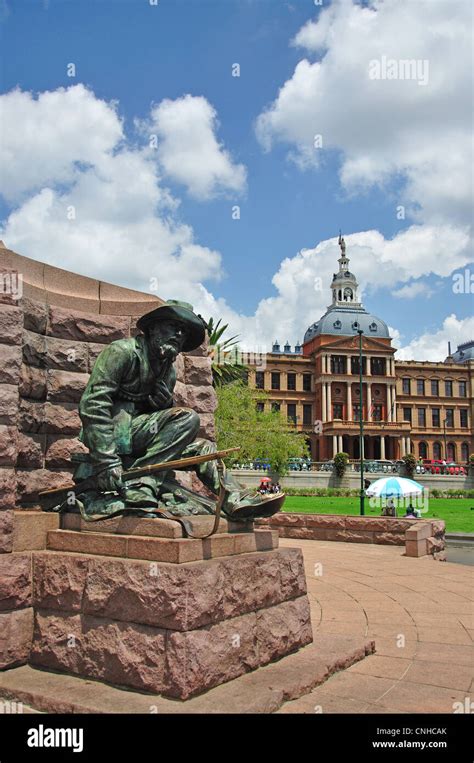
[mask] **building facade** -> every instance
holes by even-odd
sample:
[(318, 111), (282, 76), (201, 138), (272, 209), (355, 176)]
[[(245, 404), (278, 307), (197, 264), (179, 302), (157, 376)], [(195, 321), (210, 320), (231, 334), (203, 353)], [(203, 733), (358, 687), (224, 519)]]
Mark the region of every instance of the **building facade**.
[[(249, 385), (267, 392), (268, 400), (265, 404), (281, 412), (298, 431), (305, 433), (313, 461), (324, 461), (342, 450), (357, 460), (360, 456), (359, 422), (361, 405), (364, 424), (364, 456), (369, 459), (398, 459), (410, 452), (418, 458), (440, 459), (465, 463), (474, 449), (472, 425), (474, 413), (474, 341), (464, 343), (443, 362), (399, 361), (385, 322), (365, 309), (358, 299), (358, 282), (350, 270), (344, 239), (340, 238), (339, 271), (335, 273), (330, 287), (332, 300), (325, 314), (308, 328), (302, 345), (296, 345), (293, 352), (288, 342), (282, 349), (277, 341), (257, 367), (250, 353), (242, 359), (249, 367)], [(360, 390), (359, 343), (362, 336), (362, 400)]]

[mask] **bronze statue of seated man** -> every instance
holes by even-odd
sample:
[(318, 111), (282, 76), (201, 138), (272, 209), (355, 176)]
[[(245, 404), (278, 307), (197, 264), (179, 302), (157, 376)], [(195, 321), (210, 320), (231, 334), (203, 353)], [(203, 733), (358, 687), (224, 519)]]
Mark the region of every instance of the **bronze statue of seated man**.
[[(136, 337), (114, 341), (101, 352), (96, 361), (79, 406), (82, 428), (80, 437), (89, 450), (89, 454), (75, 459), (78, 464), (74, 477), (76, 484), (85, 479), (93, 478), (94, 488), (74, 496), (74, 502), (86, 519), (101, 519), (126, 511), (151, 516), (161, 507), (176, 516), (200, 513), (214, 514), (216, 502), (209, 497), (186, 489), (166, 470), (133, 479), (123, 478), (124, 470), (216, 452), (215, 444), (197, 436), (200, 425), (199, 415), (191, 409), (173, 406), (173, 391), (176, 381), (176, 372), (173, 364), (179, 353), (196, 349), (205, 339), (206, 324), (187, 303), (171, 300), (138, 319), (137, 326), (143, 332)], [(213, 496), (226, 489), (222, 509), (229, 518), (240, 519), (271, 515), (280, 509), (284, 496), (263, 496), (254, 491), (245, 490), (226, 469), (219, 468), (215, 460), (209, 460), (192, 468)]]

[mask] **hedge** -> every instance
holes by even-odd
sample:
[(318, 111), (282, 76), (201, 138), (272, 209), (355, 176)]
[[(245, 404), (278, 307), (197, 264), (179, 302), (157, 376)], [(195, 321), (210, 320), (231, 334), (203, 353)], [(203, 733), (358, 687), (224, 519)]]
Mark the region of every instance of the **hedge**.
[[(284, 489), (285, 494), (289, 496), (304, 496), (329, 497), (333, 496), (354, 497), (359, 497), (360, 493), (360, 489), (335, 488), (318, 488), (304, 487), (300, 488), (286, 487)], [(442, 489), (431, 489), (428, 494), (433, 498), (474, 498), (474, 490), (450, 489), (440, 490)]]

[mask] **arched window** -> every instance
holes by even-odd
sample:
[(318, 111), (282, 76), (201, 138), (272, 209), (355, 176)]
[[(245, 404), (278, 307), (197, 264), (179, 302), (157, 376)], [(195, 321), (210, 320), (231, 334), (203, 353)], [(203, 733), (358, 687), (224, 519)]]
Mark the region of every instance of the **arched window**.
[(423, 441), (419, 443), (418, 449), (419, 453), (419, 457), (423, 459), (427, 459), (427, 443)]
[(447, 461), (450, 462), (454, 462), (456, 459), (456, 448), (455, 443), (451, 442), (447, 442)]
[(349, 288), (345, 288), (344, 291), (344, 300), (347, 301), (352, 301), (352, 290)]
[(464, 441), (461, 445), (461, 462), (463, 463), (467, 463), (469, 458), (469, 443), (465, 442)]
[(441, 453), (442, 451), (440, 442), (434, 442), (433, 447), (433, 459), (436, 460), (441, 460)]
[(338, 300), (341, 301), (342, 301), (342, 290), (340, 289), (338, 293)]

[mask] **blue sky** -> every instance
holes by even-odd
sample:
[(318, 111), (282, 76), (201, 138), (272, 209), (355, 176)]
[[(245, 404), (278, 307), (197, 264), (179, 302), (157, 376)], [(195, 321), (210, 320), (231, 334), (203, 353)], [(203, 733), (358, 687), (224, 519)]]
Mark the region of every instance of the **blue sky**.
[[(160, 296), (187, 298), (205, 313), (223, 315), (251, 346), (277, 339), (294, 343), (329, 304), (329, 282), (338, 254), (335, 238), (342, 227), (353, 272), (360, 277), (365, 306), (388, 322), (403, 357), (444, 358), (447, 338), (455, 342), (473, 338), (472, 292), (453, 293), (453, 275), (473, 267), (468, 210), (473, 200), (469, 181), (469, 78), (462, 65), (469, 52), (470, 2), (453, 0), (448, 11), (443, 3), (384, 0), (379, 6), (342, 0), (317, 6), (310, 0), (158, 0), (156, 7), (147, 0), (52, 0), (46, 1), (8, 0), (1, 4), (1, 90), (6, 94), (17, 88), (25, 98), (5, 98), (4, 158), (8, 168), (0, 208), (4, 243), (19, 252), (82, 273), (147, 291), (153, 277)], [(430, 82), (361, 82), (361, 73), (374, 55), (430, 61)], [(138, 191), (130, 191), (130, 176), (111, 166), (124, 153), (133, 162)], [(147, 183), (155, 183), (170, 200), (148, 207)], [(73, 199), (78, 209), (73, 225), (64, 226), (59, 209)], [(172, 129), (176, 119), (190, 120), (179, 145)], [(323, 147), (308, 152), (313, 134), (322, 132)], [(146, 155), (150, 134), (158, 134), (159, 150)], [(46, 91), (58, 94), (55, 102), (36, 109)], [(102, 142), (100, 150), (84, 145), (84, 133)], [(127, 202), (103, 203), (106, 194), (123, 199), (126, 188)], [(232, 206), (240, 205), (240, 220), (232, 219)], [(66, 68), (72, 61), (77, 76), (68, 78)], [(76, 203), (86, 195), (93, 211)], [(317, 276), (323, 278), (323, 291), (312, 286)], [(207, 141), (201, 168), (197, 166), (203, 143)], [(397, 217), (397, 206), (405, 205), (405, 219)], [(231, 77), (234, 63), (240, 66), (240, 77)], [(431, 13), (432, 34), (427, 31), (426, 16)]]

